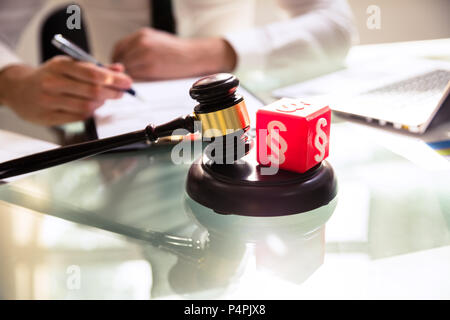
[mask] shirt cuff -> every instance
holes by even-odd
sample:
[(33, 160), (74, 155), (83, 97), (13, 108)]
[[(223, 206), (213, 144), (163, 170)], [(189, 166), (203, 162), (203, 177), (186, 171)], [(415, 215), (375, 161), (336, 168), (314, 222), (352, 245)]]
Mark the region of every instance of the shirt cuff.
[(257, 28), (244, 31), (225, 34), (224, 38), (232, 47), (235, 51), (237, 56), (237, 63), (234, 72), (240, 73), (240, 72), (260, 70), (265, 68), (267, 56), (270, 51), (268, 43), (270, 43), (267, 38), (266, 34)]
[(0, 43), (0, 71), (8, 66), (12, 64), (22, 63), (21, 59), (15, 54), (12, 50), (2, 43)]

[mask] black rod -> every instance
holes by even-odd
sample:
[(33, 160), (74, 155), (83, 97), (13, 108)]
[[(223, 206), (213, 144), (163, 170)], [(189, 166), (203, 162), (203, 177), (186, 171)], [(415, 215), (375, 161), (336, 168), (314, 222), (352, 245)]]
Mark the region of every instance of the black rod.
[(150, 142), (155, 141), (159, 138), (171, 135), (174, 130), (184, 128), (190, 132), (194, 132), (194, 116), (190, 116), (180, 117), (169, 122), (158, 126), (149, 125), (143, 130), (133, 132), (103, 139), (76, 144), (38, 153), (9, 161), (0, 164), (0, 179), (3, 179), (48, 168), (65, 163), (91, 156), (123, 146), (140, 142)]

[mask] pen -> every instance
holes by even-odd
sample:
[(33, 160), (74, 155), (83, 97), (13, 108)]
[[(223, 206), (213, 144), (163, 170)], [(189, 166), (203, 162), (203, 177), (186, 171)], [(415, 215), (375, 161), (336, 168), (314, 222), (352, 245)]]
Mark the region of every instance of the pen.
[[(74, 59), (81, 61), (90, 62), (100, 67), (105, 67), (92, 56), (76, 45), (62, 36), (61, 34), (56, 34), (51, 41), (53, 45)], [(125, 91), (130, 94), (137, 98), (139, 98), (135, 90), (131, 88)]]

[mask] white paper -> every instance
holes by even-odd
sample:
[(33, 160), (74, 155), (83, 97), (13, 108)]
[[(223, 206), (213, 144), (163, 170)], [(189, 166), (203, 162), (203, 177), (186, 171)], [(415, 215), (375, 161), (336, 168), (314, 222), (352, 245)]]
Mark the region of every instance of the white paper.
[[(119, 100), (111, 100), (106, 102), (105, 105), (98, 109), (95, 116), (99, 138), (104, 138), (133, 131), (144, 129), (148, 124), (162, 124), (178, 117), (192, 113), (194, 108), (198, 103), (189, 96), (189, 90), (197, 78), (163, 81), (140, 83), (133, 84), (133, 88), (145, 101), (145, 103), (134, 97), (126, 93), (123, 98)], [(243, 95), (246, 102), (252, 125), (255, 126), (256, 110), (263, 105), (258, 99), (241, 87), (238, 90), (239, 94)]]
[[(4, 162), (39, 152), (42, 152), (59, 147), (57, 145), (44, 141), (39, 140), (15, 133), (10, 132), (8, 131), (0, 130), (0, 146), (2, 146), (0, 149), (0, 162)], [(27, 175), (22, 175), (20, 176), (12, 177), (4, 180), (4, 181), (11, 182), (22, 178)]]

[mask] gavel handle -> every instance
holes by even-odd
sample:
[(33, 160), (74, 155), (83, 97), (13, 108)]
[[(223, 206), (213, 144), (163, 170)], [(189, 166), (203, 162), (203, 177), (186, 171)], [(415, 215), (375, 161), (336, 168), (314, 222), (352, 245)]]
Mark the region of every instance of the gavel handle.
[(194, 133), (194, 124), (195, 118), (189, 114), (188, 116), (177, 118), (165, 124), (157, 126), (149, 125), (143, 130), (137, 131), (108, 138), (76, 144), (38, 153), (9, 161), (0, 164), (0, 179), (3, 179), (44, 169), (61, 164), (91, 156), (126, 145), (141, 142), (150, 142), (155, 141), (159, 138), (171, 135), (174, 130), (182, 128)]

